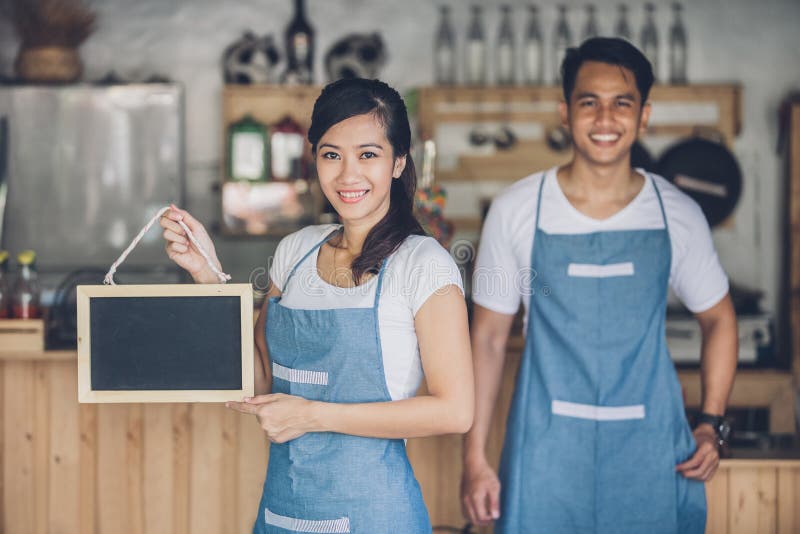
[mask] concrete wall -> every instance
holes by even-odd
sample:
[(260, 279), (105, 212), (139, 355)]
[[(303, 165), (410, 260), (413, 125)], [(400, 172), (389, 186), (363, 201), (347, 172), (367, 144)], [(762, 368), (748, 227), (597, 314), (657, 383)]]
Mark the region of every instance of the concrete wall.
[[(775, 152), (778, 134), (777, 109), (782, 98), (793, 89), (800, 89), (800, 3), (796, 0), (696, 0), (685, 2), (684, 20), (689, 39), (690, 55), (688, 73), (692, 82), (738, 81), (744, 86), (744, 130), (734, 145), (745, 175), (744, 193), (732, 227), (715, 231), (715, 240), (726, 269), (738, 283), (765, 289), (767, 309), (777, 310), (783, 246), (783, 177), (780, 160)], [(99, 14), (99, 29), (82, 48), (87, 79), (96, 79), (112, 69), (125, 78), (141, 79), (158, 72), (186, 85), (187, 177), (190, 209), (208, 221), (217, 217), (217, 197), (210, 193), (211, 184), (218, 179), (220, 152), (220, 56), (223, 48), (247, 29), (280, 37), (293, 9), (289, 0), (238, 0), (230, 3), (207, 0), (96, 0), (91, 3)], [(437, 4), (424, 0), (308, 0), (308, 15), (317, 33), (317, 80), (322, 80), (321, 58), (332, 42), (347, 33), (380, 30), (388, 46), (390, 58), (382, 77), (400, 89), (432, 84), (431, 40), (437, 24)], [(269, 256), (275, 244), (250, 240), (218, 244), (222, 255), (240, 280)], [(8, 25), (0, 25), (0, 70), (9, 75), (18, 44)], [(658, 7), (657, 17), (662, 43), (661, 55), (662, 77), (666, 74), (666, 36), (671, 17), (666, 1)], [(596, 1), (601, 32), (611, 32), (618, 1)], [(554, 0), (539, 3), (547, 47), (551, 42), (556, 11)], [(482, 0), (486, 10), (485, 28), (491, 40), (496, 33), (500, 0)], [(460, 38), (467, 24), (468, 2), (449, 0)], [(629, 1), (631, 26), (637, 36), (643, 19), (643, 1)], [(574, 34), (579, 34), (584, 22), (583, 2), (571, 4), (570, 21)], [(523, 32), (525, 1), (505, 1), (515, 7), (518, 36)]]

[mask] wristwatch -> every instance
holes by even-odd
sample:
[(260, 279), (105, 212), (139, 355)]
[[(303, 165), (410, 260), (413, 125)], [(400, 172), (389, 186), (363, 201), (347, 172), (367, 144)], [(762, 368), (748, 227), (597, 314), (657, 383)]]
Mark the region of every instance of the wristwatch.
[(698, 415), (696, 419), (696, 426), (703, 424), (710, 424), (716, 433), (718, 447), (721, 447), (726, 444), (730, 434), (731, 427), (727, 419), (723, 416), (711, 414), (703, 412)]

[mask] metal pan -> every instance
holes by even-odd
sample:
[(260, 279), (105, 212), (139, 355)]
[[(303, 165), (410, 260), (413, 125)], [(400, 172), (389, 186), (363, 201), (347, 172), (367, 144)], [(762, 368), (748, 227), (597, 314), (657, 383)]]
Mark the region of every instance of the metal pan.
[(720, 142), (700, 137), (693, 137), (678, 142), (670, 147), (663, 153), (658, 162), (658, 172), (695, 200), (700, 206), (710, 226), (714, 227), (729, 217), (736, 207), (742, 191), (742, 175), (739, 164), (733, 154)]

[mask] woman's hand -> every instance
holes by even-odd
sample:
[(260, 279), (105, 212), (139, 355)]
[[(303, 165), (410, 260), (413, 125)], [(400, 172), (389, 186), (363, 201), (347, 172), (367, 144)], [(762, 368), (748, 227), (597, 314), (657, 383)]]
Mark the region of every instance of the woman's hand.
[(316, 403), (301, 397), (283, 394), (271, 394), (252, 397), (246, 397), (243, 402), (228, 401), (225, 406), (242, 413), (255, 415), (271, 443), (285, 443), (317, 429), (313, 408)]
[(219, 279), (209, 267), (205, 259), (190, 241), (185, 231), (178, 221), (183, 221), (209, 256), (217, 269), (221, 271), (221, 264), (217, 258), (214, 245), (203, 225), (186, 211), (178, 208), (172, 203), (169, 210), (162, 215), (159, 222), (164, 231), (163, 236), (166, 242), (165, 248), (169, 258), (188, 272), (197, 283), (218, 283)]

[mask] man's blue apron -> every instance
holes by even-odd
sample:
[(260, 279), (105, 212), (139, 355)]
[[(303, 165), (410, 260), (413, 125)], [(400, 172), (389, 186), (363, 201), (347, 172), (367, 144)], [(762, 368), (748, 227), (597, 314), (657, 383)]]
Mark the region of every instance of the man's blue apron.
[[(254, 533), (312, 532), (317, 533), (429, 533), (431, 528), (419, 486), (413, 474), (402, 439), (376, 439), (326, 432), (307, 433), (284, 444), (271, 444), (268, 470)], [(378, 319), (378, 307), (386, 260), (378, 273), (373, 307), (312, 310), (285, 308), (277, 297), (270, 300), (267, 313), (266, 334), (273, 375), (273, 393), (285, 393), (323, 402), (356, 403), (391, 401), (384, 374)], [(284, 293), (304, 290), (300, 285), (289, 284), (297, 267), (334, 234), (331, 234), (307, 253), (291, 271), (284, 286)]]
[(543, 178), (538, 193), (534, 243), (531, 260), (533, 278), (525, 345), (509, 418), (500, 471), (502, 508), (496, 531), (507, 533), (646, 533), (695, 534), (704, 532), (706, 508), (703, 482), (684, 479), (674, 468), (693, 454), (696, 444), (686, 421), (680, 385), (667, 349), (665, 334), (666, 301), (671, 260), (670, 240), (661, 196), (654, 181), (665, 229), (599, 232), (573, 235), (548, 234), (538, 227), (544, 181), (556, 177)]

